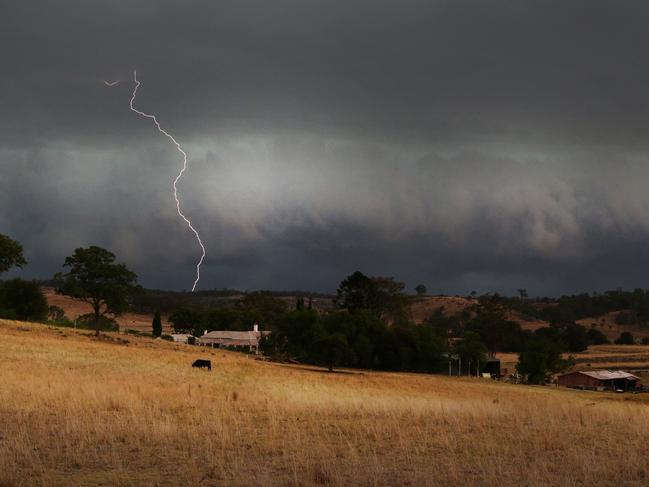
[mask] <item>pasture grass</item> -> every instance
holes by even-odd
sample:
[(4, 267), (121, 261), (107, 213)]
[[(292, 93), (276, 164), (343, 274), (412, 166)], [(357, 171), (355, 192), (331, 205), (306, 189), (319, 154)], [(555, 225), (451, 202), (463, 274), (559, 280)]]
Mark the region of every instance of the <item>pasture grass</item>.
[[(316, 368), (279, 365), (260, 361), (242, 354), (205, 349), (144, 338), (110, 334), (97, 341), (90, 333), (0, 320), (0, 486), (44, 485), (49, 486), (142, 485), (249, 486), (358, 485), (565, 486), (640, 486), (649, 484), (649, 403), (643, 395), (618, 395), (494, 383), (488, 380), (424, 375), (349, 371), (330, 373)], [(212, 359), (213, 372), (190, 368), (196, 358)]]

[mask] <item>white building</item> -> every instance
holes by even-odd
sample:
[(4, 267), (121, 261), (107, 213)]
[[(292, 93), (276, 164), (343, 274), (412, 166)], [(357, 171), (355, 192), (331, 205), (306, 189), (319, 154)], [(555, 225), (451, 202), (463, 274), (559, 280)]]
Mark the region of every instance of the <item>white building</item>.
[(190, 342), (190, 338), (194, 337), (190, 334), (171, 334), (171, 338), (172, 337), (174, 342), (186, 344)]

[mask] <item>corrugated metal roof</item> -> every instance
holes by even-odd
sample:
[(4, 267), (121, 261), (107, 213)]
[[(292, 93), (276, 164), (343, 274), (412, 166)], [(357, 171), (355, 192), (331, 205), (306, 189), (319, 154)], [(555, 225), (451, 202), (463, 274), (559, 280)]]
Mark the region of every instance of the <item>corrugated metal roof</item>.
[[(576, 372), (589, 376), (598, 380), (604, 380), (627, 379), (640, 380), (640, 378), (630, 373), (622, 371), (606, 371), (600, 370), (598, 371), (580, 371)], [(568, 373), (563, 375), (569, 375)]]

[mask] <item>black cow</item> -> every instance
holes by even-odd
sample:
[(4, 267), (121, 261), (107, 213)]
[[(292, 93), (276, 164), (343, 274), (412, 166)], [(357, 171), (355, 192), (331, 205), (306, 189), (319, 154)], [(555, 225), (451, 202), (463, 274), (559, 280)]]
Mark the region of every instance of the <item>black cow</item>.
[(201, 368), (206, 368), (210, 370), (211, 372), (211, 360), (198, 359), (193, 362), (192, 367)]

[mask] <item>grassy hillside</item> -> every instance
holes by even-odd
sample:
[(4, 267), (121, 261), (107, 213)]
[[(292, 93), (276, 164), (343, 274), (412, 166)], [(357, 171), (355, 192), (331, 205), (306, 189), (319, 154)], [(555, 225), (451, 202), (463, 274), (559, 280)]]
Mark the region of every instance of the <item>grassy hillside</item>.
[[(50, 306), (57, 306), (63, 309), (67, 318), (73, 320), (80, 315), (92, 313), (92, 308), (88, 303), (62, 295), (56, 294), (53, 288), (43, 288), (43, 292)], [(128, 312), (114, 318), (119, 325), (121, 330), (131, 329), (149, 333), (152, 331), (152, 324), (153, 314), (137, 313), (132, 313)], [(171, 324), (166, 321), (167, 316), (163, 316), (163, 333), (172, 333), (172, 329)]]
[[(649, 398), (642, 395), (614, 395), (499, 384), (478, 379), (459, 379), (434, 376), (362, 372), (327, 373), (317, 369), (278, 365), (258, 361), (241, 354), (205, 350), (148, 339), (112, 335), (100, 340), (82, 332), (0, 320), (0, 370), (0, 485), (268, 485), (462, 485), (466, 486), (573, 485), (646, 485), (649, 469), (646, 459), (649, 452)], [(215, 367), (212, 372), (191, 369), (190, 362), (199, 357), (212, 359)]]

